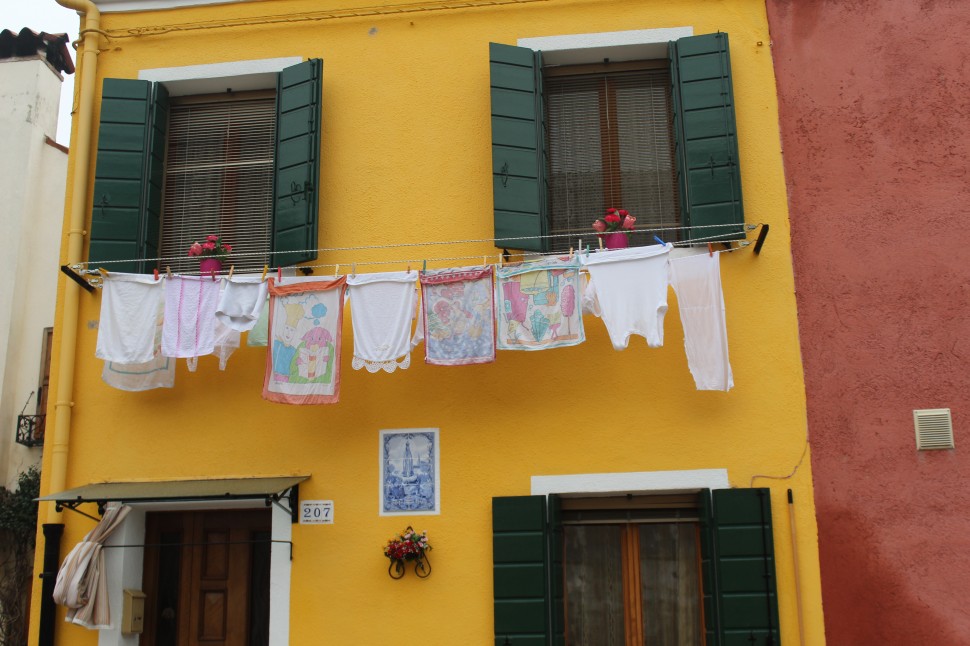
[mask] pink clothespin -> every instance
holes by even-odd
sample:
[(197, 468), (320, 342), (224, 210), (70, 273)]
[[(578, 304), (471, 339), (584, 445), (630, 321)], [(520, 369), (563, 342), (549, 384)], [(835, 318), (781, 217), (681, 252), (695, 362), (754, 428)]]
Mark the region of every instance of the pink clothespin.
[(156, 267), (153, 271), (154, 280), (157, 281), (159, 280), (159, 272), (157, 268)]
[(713, 248), (712, 243), (708, 242), (707, 245), (710, 257), (713, 257)]

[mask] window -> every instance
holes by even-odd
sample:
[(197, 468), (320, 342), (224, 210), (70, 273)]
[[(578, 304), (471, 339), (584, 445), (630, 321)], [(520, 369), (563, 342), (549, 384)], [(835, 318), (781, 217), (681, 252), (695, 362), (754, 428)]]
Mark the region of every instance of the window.
[(234, 263), (237, 270), (258, 269), (269, 263), (273, 206), (274, 156), (276, 118), (275, 93), (263, 92), (227, 100), (211, 97), (191, 97), (183, 101), (171, 100), (162, 198), (160, 257), (182, 257), (167, 264), (176, 272), (196, 269), (199, 261), (184, 256), (192, 242), (204, 240), (206, 235), (218, 232), (238, 253), (255, 254), (241, 257)]
[(494, 625), (496, 645), (523, 646), (534, 644), (563, 644), (575, 646), (631, 646), (635, 644), (777, 645), (779, 632), (769, 489), (727, 489), (701, 491), (691, 496), (635, 496), (570, 499), (552, 495), (493, 498)]
[(696, 495), (680, 496), (652, 496), (561, 499), (564, 544), (563, 558), (566, 640), (568, 644), (593, 645), (673, 644), (691, 646), (703, 643), (699, 526)]
[[(666, 231), (663, 238), (723, 241), (745, 237), (727, 33), (679, 38), (668, 43), (666, 58), (629, 61), (629, 46), (596, 49), (612, 62), (574, 67), (549, 62), (577, 57), (544, 58), (543, 51), (492, 43), (490, 47), (494, 217), (496, 238), (520, 238), (496, 245), (535, 251), (557, 251), (573, 246), (577, 237), (596, 243), (589, 224), (611, 207), (628, 209), (638, 217), (638, 228), (684, 226), (680, 232)], [(634, 238), (641, 245), (653, 240), (649, 231)], [(614, 50), (619, 60), (609, 58)]]
[(194, 263), (184, 261), (189, 243), (216, 232), (239, 253), (257, 253), (234, 261), (242, 269), (269, 265), (290, 265), (316, 258), (317, 235), (322, 61), (315, 59), (284, 68), (268, 77), (277, 89), (260, 97), (228, 91), (233, 100), (214, 102), (210, 96), (170, 100), (165, 82), (106, 78), (103, 85), (89, 255), (91, 262), (169, 257), (173, 259), (159, 263), (139, 261), (109, 264), (109, 270), (147, 272), (154, 268), (192, 269)]
[[(566, 251), (581, 236), (586, 244), (597, 244), (590, 230), (591, 219), (601, 216), (606, 208), (625, 209), (636, 215), (640, 226), (676, 227), (680, 222), (676, 178), (673, 163), (673, 127), (668, 66), (657, 61), (642, 61), (637, 63), (556, 67), (544, 69), (544, 87), (548, 165), (550, 232), (554, 234), (568, 233), (573, 235), (551, 239), (549, 247), (554, 251)], [(634, 236), (633, 244), (653, 244), (652, 236), (640, 232)], [(677, 240), (676, 232), (669, 232), (668, 239)]]

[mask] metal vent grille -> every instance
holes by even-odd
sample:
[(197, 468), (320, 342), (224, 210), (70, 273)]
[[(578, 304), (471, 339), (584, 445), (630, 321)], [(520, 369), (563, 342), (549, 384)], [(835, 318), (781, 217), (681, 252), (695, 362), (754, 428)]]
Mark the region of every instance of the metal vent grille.
[(913, 410), (917, 450), (953, 449), (954, 445), (950, 409), (927, 409)]

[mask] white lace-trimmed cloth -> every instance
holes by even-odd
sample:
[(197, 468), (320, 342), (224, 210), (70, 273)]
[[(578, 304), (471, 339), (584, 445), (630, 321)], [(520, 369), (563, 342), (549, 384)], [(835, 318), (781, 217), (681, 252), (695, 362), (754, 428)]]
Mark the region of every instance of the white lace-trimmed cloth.
[(104, 542), (120, 525), (132, 508), (123, 505), (108, 509), (98, 525), (85, 536), (71, 551), (64, 560), (58, 572), (53, 597), (55, 603), (68, 607), (66, 620), (91, 629), (110, 628), (110, 615), (103, 549)]
[(349, 276), (348, 282), (354, 339), (354, 353), (352, 365), (355, 370), (366, 368), (371, 374), (382, 370), (389, 373), (410, 367), (410, 352), (423, 340), (423, 327), (419, 324), (412, 336), (412, 327), (417, 314), (417, 289), (418, 271), (388, 272)]

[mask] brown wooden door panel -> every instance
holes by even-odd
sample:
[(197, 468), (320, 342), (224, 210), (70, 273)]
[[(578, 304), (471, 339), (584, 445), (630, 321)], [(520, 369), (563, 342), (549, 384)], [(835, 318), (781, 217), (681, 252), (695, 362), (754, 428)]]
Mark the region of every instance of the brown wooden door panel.
[(165, 512), (148, 514), (146, 521), (146, 545), (163, 545), (159, 547), (146, 547), (144, 587), (147, 595), (145, 632), (140, 641), (141, 646), (254, 646), (265, 643), (268, 637), (264, 624), (268, 614), (268, 561), (270, 549), (252, 542), (269, 540), (272, 513), (268, 510), (245, 510), (228, 512)]

